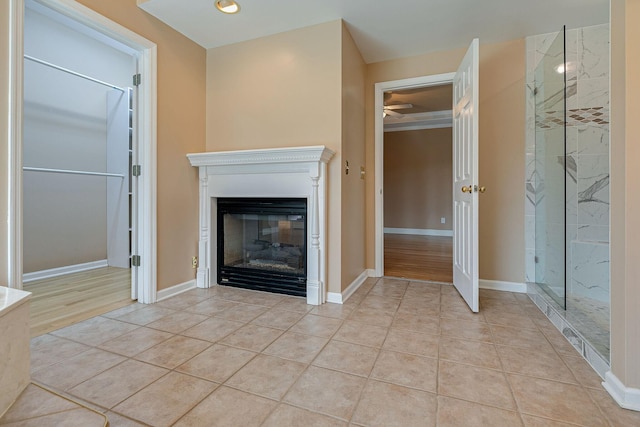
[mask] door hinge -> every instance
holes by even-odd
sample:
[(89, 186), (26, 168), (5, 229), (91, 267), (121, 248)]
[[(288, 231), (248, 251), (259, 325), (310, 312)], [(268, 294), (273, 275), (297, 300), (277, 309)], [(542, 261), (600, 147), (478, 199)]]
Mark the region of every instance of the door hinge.
[(133, 75), (133, 86), (139, 86), (141, 83), (141, 74), (138, 73)]
[(140, 256), (138, 255), (132, 255), (131, 260), (131, 265), (134, 267), (139, 267), (140, 265)]
[(132, 176), (137, 177), (141, 176), (141, 165), (132, 165)]

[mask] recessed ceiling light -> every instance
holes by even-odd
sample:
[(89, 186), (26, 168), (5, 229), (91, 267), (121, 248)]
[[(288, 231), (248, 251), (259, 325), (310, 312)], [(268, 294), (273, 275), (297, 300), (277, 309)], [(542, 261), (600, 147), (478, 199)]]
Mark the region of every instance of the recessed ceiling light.
[(215, 4), (218, 10), (219, 10), (224, 13), (229, 14), (233, 14), (237, 13), (240, 9), (239, 5), (234, 1), (232, 0), (217, 0)]

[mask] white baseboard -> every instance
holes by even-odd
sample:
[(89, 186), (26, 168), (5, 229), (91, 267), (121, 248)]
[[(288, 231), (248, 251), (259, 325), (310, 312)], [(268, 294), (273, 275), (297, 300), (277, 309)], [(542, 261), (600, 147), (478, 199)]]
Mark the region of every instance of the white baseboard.
[(385, 276), (383, 274), (379, 275), (378, 276), (375, 269), (369, 269), (367, 270), (369, 277), (375, 277), (377, 278)]
[(502, 281), (487, 280), (479, 279), (479, 288), (518, 293), (527, 293), (527, 287), (525, 283), (508, 282)]
[(339, 293), (327, 292), (327, 302), (332, 303), (343, 304), (364, 282), (368, 277), (373, 277), (374, 273), (374, 270), (368, 269), (362, 272), (343, 292)]
[(342, 293), (328, 292), (326, 302), (329, 303), (343, 304)]
[(60, 276), (68, 274), (91, 270), (108, 266), (108, 262), (106, 259), (73, 265), (43, 270), (23, 274), (22, 282), (26, 283), (37, 280), (42, 279)]
[(392, 228), (384, 227), (384, 234), (395, 234), (414, 235), (437, 236), (444, 236), (453, 237), (453, 230), (431, 229), (422, 229), (400, 228)]
[(197, 280), (193, 279), (186, 282), (179, 284), (157, 291), (157, 302), (161, 301), (166, 299), (177, 295), (192, 289), (196, 289), (196, 281)]
[(605, 380), (602, 384), (603, 386), (618, 404), (623, 408), (636, 411), (640, 411), (640, 389), (637, 388), (627, 387), (609, 370), (605, 375)]

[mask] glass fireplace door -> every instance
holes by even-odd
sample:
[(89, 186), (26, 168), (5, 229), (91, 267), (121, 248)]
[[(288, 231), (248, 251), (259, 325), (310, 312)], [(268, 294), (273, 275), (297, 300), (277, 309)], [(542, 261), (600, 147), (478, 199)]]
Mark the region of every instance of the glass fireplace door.
[(218, 284), (304, 296), (306, 292), (306, 199), (218, 199)]

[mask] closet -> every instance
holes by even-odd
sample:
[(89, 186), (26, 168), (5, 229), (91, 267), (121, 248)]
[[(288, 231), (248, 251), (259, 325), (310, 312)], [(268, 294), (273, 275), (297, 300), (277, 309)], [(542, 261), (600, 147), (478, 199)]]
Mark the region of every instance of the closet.
[(25, 10), (25, 21), (23, 181), (23, 280), (26, 284), (34, 280), (104, 267), (131, 269), (131, 244), (135, 230), (132, 213), (135, 208), (135, 186), (131, 176), (132, 162), (135, 156), (135, 141), (134, 122), (135, 94), (130, 85), (136, 69), (136, 56), (125, 47), (35, 2), (28, 1)]

